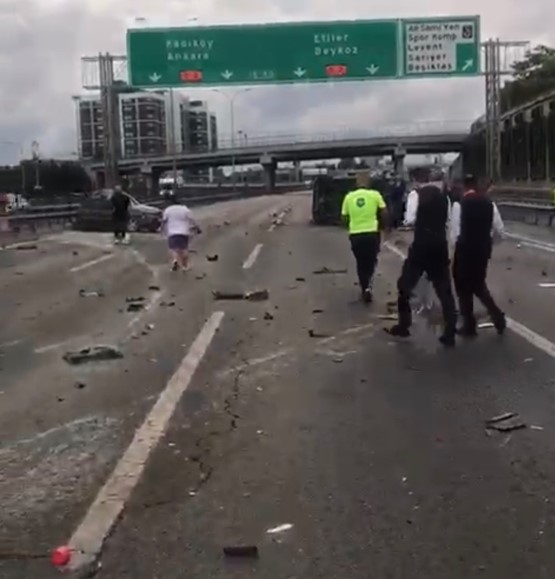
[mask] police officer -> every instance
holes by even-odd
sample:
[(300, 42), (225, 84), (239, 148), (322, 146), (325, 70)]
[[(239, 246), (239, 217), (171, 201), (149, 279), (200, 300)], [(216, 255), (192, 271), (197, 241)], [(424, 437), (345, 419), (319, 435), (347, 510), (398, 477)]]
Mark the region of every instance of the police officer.
[(410, 225), (414, 223), (414, 236), (398, 282), (398, 324), (387, 330), (391, 335), (399, 337), (409, 337), (412, 323), (412, 314), (410, 302), (412, 294), (422, 275), (426, 274), (433, 286), (442, 307), (444, 322), (444, 331), (438, 340), (447, 347), (455, 346), (456, 323), (457, 315), (451, 286), (447, 232), (449, 217), (449, 200), (437, 186), (428, 184), (417, 188), (408, 207), (405, 222)]
[(486, 280), (488, 264), (491, 257), (494, 238), (503, 238), (504, 226), (497, 207), (483, 190), (478, 189), (476, 177), (470, 175), (464, 178), (464, 192), (460, 201), (454, 204), (452, 213), (450, 238), (455, 247), (453, 269), (453, 276), (463, 323), (459, 333), (465, 337), (473, 337), (477, 336), (473, 304), (474, 295), (478, 298), (486, 308), (499, 334), (505, 333), (506, 325), (505, 316), (495, 302), (487, 286)]
[(387, 221), (387, 211), (385, 202), (380, 192), (374, 188), (369, 188), (369, 176), (368, 172), (357, 173), (357, 188), (346, 195), (342, 205), (342, 217), (349, 229), (351, 248), (355, 258), (362, 298), (365, 303), (371, 303), (373, 298), (372, 293), (372, 281), (377, 262), (380, 246), (380, 229)]

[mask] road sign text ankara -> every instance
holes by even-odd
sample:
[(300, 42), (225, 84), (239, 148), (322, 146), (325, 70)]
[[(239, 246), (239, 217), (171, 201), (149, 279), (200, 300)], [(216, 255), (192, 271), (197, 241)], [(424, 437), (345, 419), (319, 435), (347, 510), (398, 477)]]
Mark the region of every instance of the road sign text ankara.
[(392, 79), (400, 77), (445, 74), (476, 74), (479, 70), (479, 19), (475, 17), (457, 19), (346, 21), (175, 28), (129, 30), (127, 36), (130, 82), (137, 87), (172, 87), (202, 85), (263, 84), (334, 81)]

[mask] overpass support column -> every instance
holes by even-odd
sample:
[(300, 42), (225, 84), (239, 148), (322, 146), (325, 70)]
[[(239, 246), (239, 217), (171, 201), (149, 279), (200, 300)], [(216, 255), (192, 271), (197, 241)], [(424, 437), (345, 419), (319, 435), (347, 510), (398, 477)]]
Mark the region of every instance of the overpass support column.
[(403, 177), (405, 171), (404, 166), (404, 162), (406, 155), (406, 151), (403, 147), (399, 146), (394, 150), (393, 157), (394, 170), (395, 174)]
[(271, 156), (266, 154), (261, 157), (260, 162), (264, 170), (264, 182), (268, 193), (273, 193), (275, 189), (277, 161)]
[(300, 161), (295, 161), (294, 164), (294, 174), (295, 182), (298, 183), (301, 181), (301, 165)]

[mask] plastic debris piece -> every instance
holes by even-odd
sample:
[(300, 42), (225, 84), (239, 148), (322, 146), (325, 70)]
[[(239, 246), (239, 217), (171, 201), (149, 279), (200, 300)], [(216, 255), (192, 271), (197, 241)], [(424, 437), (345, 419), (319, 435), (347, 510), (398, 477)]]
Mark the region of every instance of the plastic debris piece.
[(312, 329), (311, 328), (308, 332), (309, 337), (314, 338), (327, 338), (330, 337), (326, 334), (320, 333)]
[(335, 274), (347, 274), (349, 270), (345, 269), (332, 269), (325, 266), (313, 272), (314, 275)]
[(264, 316), (264, 320), (269, 321), (274, 320), (274, 315), (269, 312), (265, 312)]
[(38, 249), (38, 246), (35, 244), (23, 244), (15, 247), (16, 250), (34, 250)]
[(151, 291), (160, 291), (160, 287), (157, 285), (151, 285), (147, 288)]
[(324, 310), (322, 309), (313, 309), (312, 312), (314, 314), (320, 314), (324, 313)]
[(537, 431), (543, 431), (544, 429), (545, 428), (540, 426), (534, 425), (533, 425), (529, 427), (531, 428), (529, 429)]
[(529, 363), (533, 362), (534, 359), (532, 358), (526, 358), (525, 360), (524, 358), (524, 363)]
[(212, 292), (214, 300), (243, 300), (245, 297), (244, 293), (237, 292), (233, 292), (221, 291), (216, 290)]
[(121, 351), (114, 347), (110, 346), (95, 346), (83, 349), (79, 351), (69, 351), (64, 354), (63, 359), (68, 363), (72, 365), (77, 365), (88, 362), (109, 361), (123, 358), (124, 357)]
[(127, 307), (127, 312), (136, 312), (141, 311), (145, 309), (145, 304), (141, 302), (135, 302), (133, 303), (129, 303)]
[(127, 297), (126, 299), (126, 303), (140, 303), (145, 301), (145, 297), (141, 296), (137, 297)]
[(516, 417), (518, 414), (514, 412), (507, 412), (500, 415), (494, 417), (486, 421), (486, 424), (490, 424), (489, 425), (497, 423), (506, 420)]
[(223, 548), (224, 554), (229, 557), (244, 557), (257, 558), (259, 554), (258, 551), (258, 547), (254, 545), (246, 545), (244, 546), (227, 546)]
[(502, 432), (510, 432), (526, 428), (528, 426), (517, 416), (516, 416), (507, 420), (488, 425), (488, 428)]
[(79, 292), (80, 297), (104, 297), (105, 293), (101, 290), (90, 290), (80, 289)]
[(304, 282), (307, 280), (303, 277), (298, 277), (294, 279), (296, 280), (294, 281), (299, 282)]
[(284, 532), (292, 529), (293, 525), (289, 523), (285, 524), (283, 524), (273, 528), (268, 529), (266, 532), (268, 534), (276, 534)]
[(71, 558), (71, 549), (67, 546), (60, 546), (52, 551), (51, 556), (51, 561), (54, 566), (59, 567), (66, 566), (70, 562)]
[(494, 328), (494, 324), (490, 322), (484, 322), (486, 323), (482, 323), (478, 324), (478, 329), (485, 329)]
[(211, 262), (215, 262), (219, 260), (219, 255), (217, 254), (213, 254), (215, 255), (207, 255), (206, 257), (207, 261)]
[(269, 292), (265, 288), (261, 290), (253, 290), (245, 293), (244, 298), (249, 301), (264, 301), (269, 299)]

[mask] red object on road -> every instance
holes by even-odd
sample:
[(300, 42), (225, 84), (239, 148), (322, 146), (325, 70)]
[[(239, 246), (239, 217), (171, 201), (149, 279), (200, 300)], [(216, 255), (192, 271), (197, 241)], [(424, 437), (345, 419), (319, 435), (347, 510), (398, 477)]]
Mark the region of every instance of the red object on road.
[(347, 73), (347, 66), (345, 65), (333, 64), (335, 65), (330, 65), (326, 66), (326, 74), (329, 76), (339, 77), (340, 76), (345, 76)]
[(202, 80), (202, 72), (198, 70), (185, 70), (180, 72), (180, 80), (184, 82), (198, 82)]
[(51, 556), (51, 561), (53, 565), (59, 567), (64, 566), (68, 564), (71, 558), (71, 549), (67, 546), (62, 546), (53, 550)]

